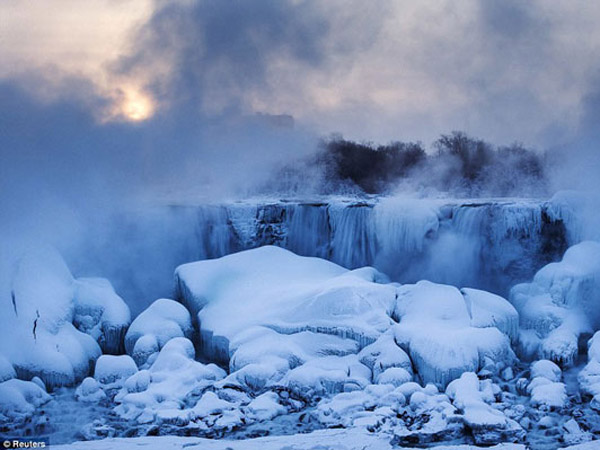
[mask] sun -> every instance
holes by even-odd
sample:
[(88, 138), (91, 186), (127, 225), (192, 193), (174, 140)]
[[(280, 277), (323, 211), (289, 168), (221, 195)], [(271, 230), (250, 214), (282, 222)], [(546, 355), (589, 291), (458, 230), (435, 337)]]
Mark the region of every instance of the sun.
[(154, 112), (154, 104), (149, 96), (137, 90), (129, 88), (123, 91), (124, 94), (122, 102), (119, 108), (119, 115), (129, 121), (138, 122), (146, 120), (152, 116)]

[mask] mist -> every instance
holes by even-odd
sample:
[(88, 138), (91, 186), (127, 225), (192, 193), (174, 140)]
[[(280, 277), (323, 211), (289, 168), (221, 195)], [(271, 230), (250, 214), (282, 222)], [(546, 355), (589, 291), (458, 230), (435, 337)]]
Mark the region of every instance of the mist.
[[(13, 264), (25, 250), (46, 242), (59, 248), (76, 276), (107, 276), (135, 309), (161, 295), (170, 295), (172, 270), (179, 263), (198, 258), (193, 242), (196, 217), (184, 208), (175, 213), (164, 206), (228, 202), (255, 196), (266, 198), (385, 195), (477, 197), (510, 196), (548, 198), (561, 189), (591, 191), (585, 215), (594, 229), (599, 153), (597, 145), (598, 96), (593, 87), (593, 58), (577, 58), (572, 67), (583, 67), (579, 74), (544, 68), (576, 54), (560, 32), (576, 18), (572, 9), (560, 6), (541, 11), (539, 4), (484, 2), (428, 10), (382, 1), (371, 6), (288, 2), (207, 2), (154, 4), (149, 18), (124, 34), (128, 41), (101, 64), (101, 72), (91, 77), (61, 65), (60, 59), (40, 66), (33, 54), (29, 66), (2, 73), (0, 84), (0, 202), (2, 209), (2, 299), (6, 299)], [(330, 163), (323, 159), (322, 138), (334, 132), (374, 148), (398, 141), (421, 145), (424, 159), (381, 186), (380, 174), (359, 163), (353, 167), (367, 172), (364, 184), (332, 172)], [(518, 145), (540, 160), (540, 176), (521, 172), (522, 160), (497, 157), (473, 178), (464, 177), (455, 157), (439, 157), (436, 142), (456, 129), (496, 150)], [(129, 86), (152, 107), (143, 121), (126, 118)], [(426, 13), (438, 18), (445, 39), (422, 28)], [(457, 17), (470, 17), (478, 26), (470, 28)], [(466, 32), (478, 35), (476, 46)], [(578, 53), (594, 53), (584, 45)]]

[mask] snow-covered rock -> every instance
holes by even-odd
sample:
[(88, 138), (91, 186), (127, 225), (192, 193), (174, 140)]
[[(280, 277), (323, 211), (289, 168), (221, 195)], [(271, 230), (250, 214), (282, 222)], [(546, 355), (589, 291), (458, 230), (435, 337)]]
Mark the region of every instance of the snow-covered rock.
[(15, 379), (11, 379), (0, 383), (0, 423), (5, 421), (22, 419), (33, 414), (35, 409), (47, 402), (51, 399), (44, 389), (32, 382)]
[(54, 249), (44, 248), (24, 256), (19, 262), (13, 282), (12, 299), (13, 309), (9, 314), (14, 314), (10, 336), (3, 337), (0, 345), (13, 366), (19, 378), (28, 379), (38, 375), (50, 389), (58, 386), (71, 385), (88, 375), (95, 359), (100, 355), (101, 351), (95, 339), (91, 336), (76, 329), (73, 323), (75, 317), (74, 280), (62, 258)]
[(117, 356), (111, 355), (102, 355), (96, 362), (94, 373), (94, 377), (99, 383), (108, 388), (120, 388), (125, 381), (127, 379), (139, 370), (131, 357), (127, 355), (121, 355)]
[(96, 339), (104, 353), (115, 354), (122, 353), (124, 335), (131, 321), (131, 316), (129, 308), (125, 303), (122, 298), (117, 295), (109, 281), (101, 278), (81, 278), (74, 281), (74, 301), (75, 305), (74, 316), (74, 324), (79, 330), (88, 334)]
[(389, 281), (371, 267), (350, 271), (325, 260), (302, 257), (276, 247), (263, 247), (218, 259), (179, 266), (176, 272), (179, 296), (189, 309), (197, 313), (203, 351), (212, 359), (229, 364), (231, 374), (222, 384), (236, 384), (252, 390), (260, 390), (269, 386), (282, 385), (301, 392), (323, 393), (361, 387), (371, 382), (372, 375), (370, 369), (359, 362), (355, 355), (365, 346), (376, 341), (393, 323), (388, 313), (394, 302), (396, 286), (380, 283)]
[(471, 372), (465, 372), (457, 379), (451, 382), (446, 389), (446, 393), (463, 415), (464, 421), (471, 430), (477, 444), (490, 444), (507, 441), (512, 442), (518, 442), (524, 438), (525, 432), (519, 424), (488, 404), (494, 400), (485, 389), (485, 385), (478, 379), (476, 374)]
[[(74, 384), (88, 375), (101, 352), (117, 353), (121, 349), (124, 332), (130, 321), (129, 309), (122, 299), (115, 293), (110, 283), (103, 279), (74, 279), (60, 254), (52, 248), (41, 247), (24, 255), (18, 262), (12, 282), (11, 305), (4, 313), (10, 316), (11, 334), (0, 341), (0, 354), (7, 358), (19, 378), (28, 379), (38, 376), (49, 389)], [(5, 365), (0, 360), (0, 379)]]
[(75, 397), (77, 401), (83, 402), (96, 403), (106, 398), (106, 394), (105, 394), (97, 380), (87, 376), (77, 388), (75, 392)]
[(372, 342), (389, 327), (391, 320), (386, 313), (394, 302), (395, 288), (390, 285), (377, 283), (387, 279), (372, 268), (349, 271), (328, 261), (315, 258), (301, 257), (277, 247), (267, 246), (220, 258), (183, 265), (176, 270), (176, 275), (179, 297), (198, 316), (203, 350), (214, 359), (221, 359), (228, 363), (230, 356), (230, 343), (237, 334), (252, 326), (267, 326), (285, 334), (308, 331), (334, 335), (355, 340), (362, 346)]
[(600, 411), (600, 331), (595, 333), (588, 343), (588, 362), (578, 375), (578, 379), (581, 390), (583, 393), (593, 397), (591, 404), (592, 408)]
[(16, 377), (16, 373), (11, 363), (5, 357), (0, 354), (0, 383), (5, 381)]
[[(414, 368), (424, 383), (432, 381), (444, 386), (465, 371), (498, 370), (511, 363), (514, 356), (510, 347), (510, 339), (516, 336), (517, 313), (509, 303), (499, 296), (472, 289), (459, 290), (453, 287), (425, 282), (401, 286), (387, 282), (387, 278), (370, 267), (349, 271), (324, 260), (301, 257), (276, 247), (262, 247), (221, 258), (179, 266), (176, 273), (179, 298), (198, 316), (202, 348), (209, 359), (229, 363), (231, 375), (225, 381), (259, 390), (278, 383), (290, 384), (301, 391), (301, 380), (309, 390), (328, 390), (307, 368), (325, 375), (333, 358), (320, 358), (326, 354), (341, 356), (360, 351), (359, 360), (373, 372), (363, 378), (380, 383), (380, 374), (391, 368), (403, 368), (406, 372), (390, 370), (384, 378), (385, 382), (400, 384), (409, 380)], [(325, 384), (345, 389), (351, 388), (340, 377), (329, 371)]]
[[(499, 324), (509, 334), (514, 311), (502, 303), (506, 301), (496, 296), (490, 297), (479, 291), (467, 290), (468, 302), (458, 288), (422, 281), (414, 285), (404, 285), (398, 288), (398, 296), (393, 314), (394, 318), (399, 322), (395, 327), (395, 339), (408, 353), (415, 369), (422, 382), (433, 382), (443, 387), (465, 372), (476, 371), (488, 367), (494, 370), (511, 363), (514, 358), (510, 345), (509, 337), (494, 325)], [(476, 321), (470, 316), (475, 309)]]
[(549, 359), (563, 366), (572, 364), (578, 350), (578, 341), (581, 335), (600, 329), (600, 242), (586, 241), (568, 248), (561, 262), (548, 264), (537, 272), (532, 282), (516, 285), (511, 291), (510, 300), (519, 312), (522, 330), (519, 337), (520, 351), (525, 357), (537, 359)]
[(265, 393), (257, 397), (250, 402), (247, 407), (247, 414), (250, 419), (261, 421), (268, 421), (279, 415), (287, 413), (287, 408), (286, 408), (278, 402), (279, 397), (273, 392), (265, 392)]
[(411, 376), (413, 371), (411, 362), (409, 357), (406, 353), (396, 342), (392, 332), (387, 332), (382, 335), (373, 343), (363, 348), (359, 354), (359, 361), (372, 370), (374, 380), (378, 380), (381, 374), (391, 368), (401, 368)]
[(174, 300), (166, 299), (158, 299), (139, 315), (134, 320), (129, 328), (125, 337), (125, 348), (128, 354), (132, 356), (139, 366), (143, 366), (148, 360), (152, 360), (168, 341), (176, 337), (192, 338), (192, 327), (190, 314), (184, 306)]
[(309, 360), (304, 364), (289, 371), (279, 383), (285, 386), (309, 399), (313, 397), (345, 391), (361, 390), (370, 383), (371, 371), (365, 366), (359, 362), (357, 355), (349, 355), (345, 356), (326, 356)]
[(141, 423), (148, 423), (156, 420), (160, 422), (184, 424), (190, 421), (194, 416), (193, 407), (204, 391), (218, 380), (225, 376), (225, 372), (213, 364), (205, 365), (194, 360), (195, 356), (194, 346), (187, 338), (177, 337), (168, 341), (160, 351), (155, 361), (148, 370), (143, 370), (134, 374), (124, 381), (123, 387), (115, 397), (115, 401), (120, 404), (114, 409), (123, 419), (135, 420)]
[(560, 368), (554, 363), (548, 360), (541, 360), (532, 364), (531, 369), (531, 377), (532, 379), (527, 388), (531, 396), (531, 403), (533, 406), (550, 408), (563, 408), (568, 401), (565, 384), (561, 382), (562, 372)]

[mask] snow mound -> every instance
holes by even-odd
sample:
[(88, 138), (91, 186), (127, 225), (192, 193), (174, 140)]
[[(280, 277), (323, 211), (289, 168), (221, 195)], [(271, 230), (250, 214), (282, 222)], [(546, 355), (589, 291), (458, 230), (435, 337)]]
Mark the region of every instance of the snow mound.
[(511, 363), (514, 355), (510, 347), (510, 339), (516, 339), (518, 318), (517, 312), (504, 298), (474, 289), (459, 290), (453, 287), (422, 281), (415, 285), (400, 286), (388, 282), (387, 278), (370, 267), (349, 271), (325, 260), (301, 257), (280, 248), (267, 246), (219, 258), (180, 266), (176, 272), (178, 297), (198, 318), (201, 348), (209, 359), (229, 364), (230, 374), (221, 384), (231, 384), (246, 389), (258, 391), (281, 385), (299, 392), (329, 393), (356, 389), (372, 382), (399, 385), (412, 379), (413, 367), (423, 383), (433, 382), (443, 386), (466, 371), (488, 370), (494, 372)]
[(97, 359), (94, 374), (94, 379), (107, 388), (120, 388), (125, 381), (127, 379), (139, 370), (131, 357), (127, 355), (121, 355), (117, 356), (111, 355), (102, 355)]
[(33, 382), (14, 379), (0, 383), (0, 422), (19, 420), (30, 416), (34, 413), (35, 409), (47, 402), (51, 399), (44, 389)]
[(457, 379), (451, 382), (446, 389), (446, 393), (453, 403), (462, 413), (465, 424), (470, 428), (477, 444), (492, 444), (500, 442), (517, 442), (524, 438), (525, 432), (518, 423), (508, 418), (501, 412), (489, 405), (494, 399), (489, 380), (480, 381), (475, 373), (465, 372)]
[(191, 339), (193, 330), (190, 315), (184, 306), (174, 300), (166, 299), (159, 299), (154, 302), (135, 319), (129, 328), (125, 337), (125, 348), (128, 354), (132, 356), (140, 368), (147, 362), (151, 363), (158, 353), (165, 345), (170, 340), (177, 337), (184, 337)]
[[(11, 322), (11, 337), (0, 341), (0, 351), (10, 362), (19, 378), (28, 379), (38, 376), (49, 389), (61, 386), (73, 385), (88, 375), (93, 367), (94, 362), (102, 352), (117, 353), (121, 350), (124, 332), (130, 321), (129, 309), (122, 299), (117, 295), (108, 281), (103, 279), (74, 279), (60, 254), (51, 247), (42, 247), (24, 255), (19, 261), (12, 281), (11, 304), (4, 313)], [(3, 372), (3, 365), (0, 361), (0, 372)]]
[(531, 405), (538, 407), (542, 407), (548, 409), (564, 408), (568, 401), (565, 384), (560, 381), (562, 377), (562, 371), (556, 364), (548, 360), (541, 360), (532, 364), (531, 369), (531, 376), (532, 380), (528, 385), (527, 390), (531, 396)]
[(75, 392), (75, 397), (77, 401), (88, 403), (97, 403), (102, 400), (106, 398), (106, 394), (105, 394), (97, 380), (87, 376), (77, 388)]
[(13, 281), (12, 300), (13, 311), (7, 313), (14, 315), (10, 339), (3, 339), (2, 345), (19, 378), (28, 379), (39, 376), (50, 389), (58, 386), (71, 385), (87, 376), (96, 358), (100, 355), (101, 351), (95, 339), (89, 335), (77, 330), (73, 324), (75, 318), (74, 279), (62, 258), (54, 249), (44, 248), (24, 256), (20, 261)]
[(519, 349), (524, 357), (536, 359), (549, 359), (563, 366), (567, 366), (573, 363), (578, 350), (578, 342), (582, 334), (600, 330), (600, 242), (586, 241), (568, 248), (561, 262), (548, 264), (537, 272), (532, 282), (517, 285), (511, 289), (510, 299), (519, 312), (522, 330), (519, 337)]
[[(411, 376), (413, 371), (412, 365), (409, 357), (403, 349), (396, 343), (393, 333), (387, 332), (382, 335), (374, 343), (363, 348), (359, 354), (359, 361), (368, 367), (372, 370), (374, 380), (377, 381), (383, 373), (391, 369), (402, 369)], [(389, 380), (390, 373), (386, 376)]]
[[(509, 336), (496, 327), (497, 323), (507, 334), (511, 332), (514, 312), (506, 300), (481, 291), (465, 290), (467, 298), (455, 287), (422, 281), (414, 285), (404, 285), (398, 288), (398, 296), (392, 316), (399, 322), (395, 327), (395, 340), (409, 355), (416, 372), (423, 383), (432, 382), (442, 387), (465, 372), (476, 372), (482, 369), (496, 371), (511, 363), (514, 358), (510, 345)], [(475, 319), (471, 316), (475, 310)]]
[(583, 393), (592, 397), (592, 400), (590, 406), (594, 409), (600, 411), (600, 332), (596, 332), (592, 338), (588, 341), (588, 362), (578, 375), (579, 384)]
[(75, 290), (74, 297), (75, 306), (74, 317), (74, 325), (81, 331), (94, 337), (99, 343), (103, 353), (116, 354), (123, 352), (123, 339), (126, 331), (131, 321), (131, 316), (129, 308), (125, 303), (122, 298), (117, 295), (109, 281), (101, 278), (81, 278), (76, 280), (74, 286)]
[(0, 354), (0, 383), (5, 381), (16, 377), (16, 373), (11, 363), (5, 357)]
[(386, 312), (393, 304), (395, 287), (376, 283), (386, 278), (375, 270), (370, 268), (349, 271), (333, 263), (316, 258), (301, 257), (277, 247), (267, 246), (220, 258), (183, 265), (176, 270), (179, 299), (198, 315), (203, 350), (211, 359), (230, 362), (230, 344), (237, 334), (253, 326), (265, 326), (284, 334), (311, 331), (356, 340), (362, 347), (372, 342), (390, 326), (390, 319)]
[(313, 359), (300, 366), (289, 371), (279, 383), (306, 398), (315, 397), (338, 392), (344, 392), (363, 389), (370, 383), (371, 371), (364, 365), (359, 362), (357, 355), (349, 355), (345, 356), (327, 356)]
[(124, 382), (123, 387), (115, 397), (115, 401), (120, 404), (114, 409), (123, 419), (136, 420), (140, 423), (148, 423), (156, 421), (163, 423), (172, 423), (184, 425), (194, 418), (193, 408), (198, 399), (206, 389), (225, 376), (225, 372), (214, 364), (205, 365), (194, 360), (195, 352), (192, 342), (182, 337), (176, 337), (166, 343), (149, 369), (135, 373)]

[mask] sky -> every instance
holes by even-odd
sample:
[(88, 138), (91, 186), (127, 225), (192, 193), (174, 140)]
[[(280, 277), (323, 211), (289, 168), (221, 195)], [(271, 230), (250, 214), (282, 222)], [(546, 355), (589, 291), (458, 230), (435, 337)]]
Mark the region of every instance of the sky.
[(298, 125), (321, 135), (337, 132), (351, 139), (384, 142), (396, 139), (431, 142), (442, 133), (457, 129), (500, 144), (517, 141), (539, 148), (569, 142), (586, 122), (589, 100), (596, 95), (600, 72), (600, 3), (586, 0), (492, 0), (304, 1), (178, 0), (173, 2), (144, 0), (54, 0), (50, 2), (6, 0), (0, 3), (0, 82), (20, 89), (42, 105), (64, 101), (82, 104), (98, 123), (121, 122), (135, 125), (153, 118), (190, 118), (203, 123), (217, 117), (247, 116), (257, 113), (291, 114)]

